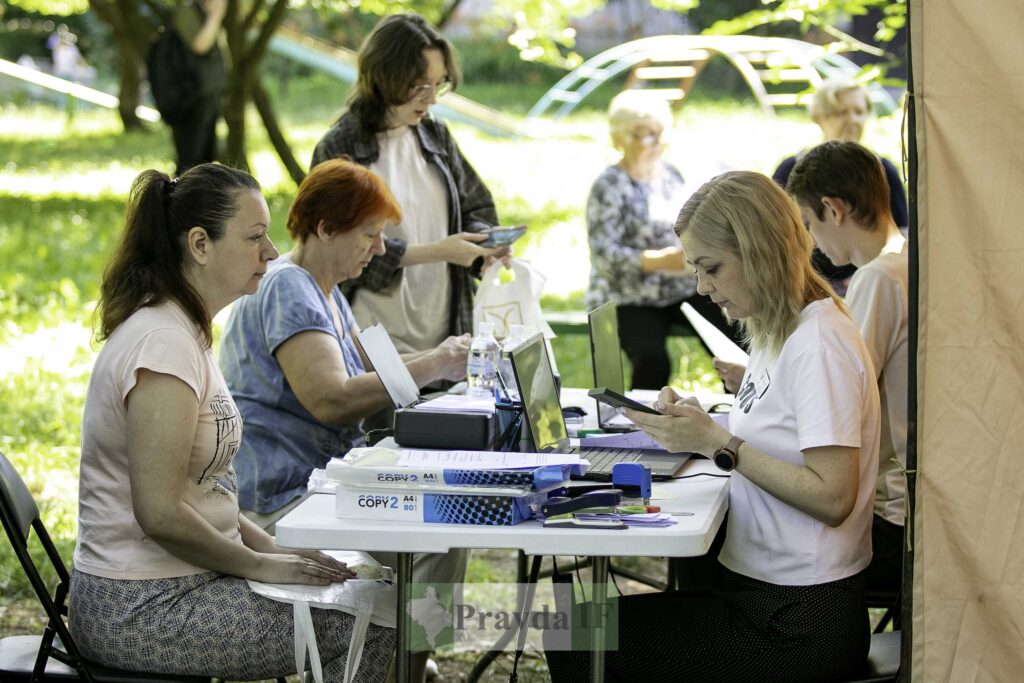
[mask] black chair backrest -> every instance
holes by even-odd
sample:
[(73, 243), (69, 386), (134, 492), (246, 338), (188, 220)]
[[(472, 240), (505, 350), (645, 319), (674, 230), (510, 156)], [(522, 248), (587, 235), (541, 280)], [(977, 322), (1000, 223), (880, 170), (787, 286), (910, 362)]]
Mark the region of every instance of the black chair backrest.
[[(81, 679), (91, 683), (94, 679), (86, 667), (78, 649), (71, 637), (63, 618), (67, 613), (66, 602), (70, 577), (65, 565), (40, 518), (38, 507), (20, 476), (6, 457), (0, 452), (0, 519), (25, 573), (48, 617), (48, 621), (40, 642), (40, 647), (33, 673), (33, 680), (41, 680), (48, 659), (52, 657), (76, 669)], [(57, 574), (58, 583), (52, 596), (28, 550), (29, 528), (34, 528), (37, 537)], [(53, 646), (55, 637), (63, 643), (66, 653)]]
[(35, 520), (39, 518), (39, 510), (31, 494), (21, 478), (5, 455), (0, 451), (0, 502), (3, 506), (3, 512), (20, 536), (21, 542), (26, 542), (29, 530)]

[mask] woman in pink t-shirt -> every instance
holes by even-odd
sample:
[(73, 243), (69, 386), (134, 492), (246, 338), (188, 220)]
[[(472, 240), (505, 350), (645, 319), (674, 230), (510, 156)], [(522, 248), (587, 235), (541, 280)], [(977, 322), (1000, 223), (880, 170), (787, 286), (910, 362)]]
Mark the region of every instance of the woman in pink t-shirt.
[[(317, 551), (280, 548), (268, 534), (239, 514), (232, 461), (242, 438), (241, 419), (211, 351), (211, 318), (243, 294), (253, 294), (277, 251), (268, 236), (269, 212), (257, 182), (249, 174), (219, 165), (203, 163), (173, 180), (158, 171), (144, 171), (131, 190), (124, 232), (104, 274), (99, 305), (99, 338), (105, 342), (91, 375), (83, 419), (79, 528), (70, 595), (70, 629), (88, 659), (123, 669), (247, 680), (283, 676), (295, 671), (292, 607), (252, 593), (245, 580), (324, 585), (354, 576), (346, 566)], [(354, 618), (340, 611), (313, 610), (313, 621), (319, 633), (325, 678), (341, 681)], [(370, 625), (358, 677), (361, 681), (383, 679), (393, 647), (393, 631)]]

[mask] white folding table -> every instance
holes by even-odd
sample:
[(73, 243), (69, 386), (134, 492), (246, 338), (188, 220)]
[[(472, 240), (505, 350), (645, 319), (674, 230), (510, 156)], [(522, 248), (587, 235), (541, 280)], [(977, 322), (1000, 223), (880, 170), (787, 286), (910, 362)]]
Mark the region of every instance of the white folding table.
[[(652, 503), (669, 513), (693, 513), (686, 516), (677, 516), (677, 525), (660, 528), (631, 528), (625, 531), (545, 528), (534, 519), (512, 527), (398, 522), (338, 518), (335, 514), (334, 495), (314, 494), (276, 523), (276, 540), (281, 546), (335, 550), (387, 551), (398, 553), (398, 612), (396, 616), (398, 650), (405, 655), (397, 658), (398, 681), (408, 682), (408, 614), (406, 608), (412, 575), (412, 556), (416, 553), (444, 553), (454, 548), (517, 549), (528, 555), (577, 555), (591, 557), (595, 602), (601, 600), (607, 579), (608, 558), (612, 556), (660, 556), (675, 557), (700, 556), (707, 552), (721, 524), (728, 506), (728, 478), (700, 476), (693, 478), (654, 483)], [(709, 460), (695, 459), (687, 463), (682, 475), (721, 473)], [(603, 681), (604, 653), (599, 646), (591, 654), (591, 680)], [(595, 645), (599, 644), (600, 630), (595, 629)]]

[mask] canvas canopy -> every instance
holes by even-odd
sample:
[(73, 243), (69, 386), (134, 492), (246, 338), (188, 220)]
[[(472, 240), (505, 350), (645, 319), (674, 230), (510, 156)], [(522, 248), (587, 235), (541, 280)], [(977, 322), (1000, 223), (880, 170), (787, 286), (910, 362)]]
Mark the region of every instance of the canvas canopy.
[(913, 681), (1024, 681), (1024, 378), (1024, 227), (1017, 213), (1024, 190), (1024, 3), (1016, 0), (910, 0), (913, 89), (917, 173), (910, 190), (917, 195), (917, 470), (913, 525), (913, 564), (912, 619), (904, 621), (904, 656)]

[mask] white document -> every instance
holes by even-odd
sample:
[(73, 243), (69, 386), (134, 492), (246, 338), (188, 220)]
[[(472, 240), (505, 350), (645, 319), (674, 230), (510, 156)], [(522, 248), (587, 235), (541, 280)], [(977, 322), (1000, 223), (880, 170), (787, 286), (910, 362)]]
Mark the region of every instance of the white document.
[(684, 302), (681, 306), (682, 311), (694, 329), (709, 348), (714, 356), (723, 361), (747, 366), (750, 356), (699, 313), (689, 304)]
[(463, 395), (448, 394), (417, 404), (413, 407), (417, 410), (440, 412), (476, 412), (490, 414), (495, 413), (494, 401), (492, 397), (479, 397)]
[(397, 463), (398, 467), (433, 467), (453, 469), (517, 469), (535, 467), (546, 465), (577, 464), (581, 462), (580, 456), (575, 454), (533, 453), (478, 451), (444, 451), (403, 449)]
[(386, 331), (381, 325), (377, 324), (362, 330), (357, 336), (364, 351), (377, 373), (396, 408), (408, 407), (419, 399), (419, 389)]

